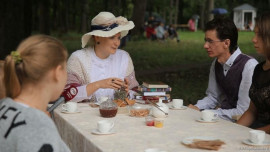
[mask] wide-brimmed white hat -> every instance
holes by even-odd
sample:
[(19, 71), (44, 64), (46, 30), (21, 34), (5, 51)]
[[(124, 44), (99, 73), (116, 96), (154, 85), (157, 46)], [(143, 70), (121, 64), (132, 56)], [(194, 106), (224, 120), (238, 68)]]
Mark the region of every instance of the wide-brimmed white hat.
[(82, 48), (84, 48), (87, 44), (87, 43), (91, 46), (95, 45), (94, 44), (94, 40), (92, 39), (92, 35), (103, 37), (109, 37), (121, 32), (121, 38), (127, 35), (129, 30), (134, 28), (134, 23), (131, 21), (129, 21), (125, 18), (121, 16), (117, 17), (115, 17), (112, 13), (108, 12), (101, 12), (91, 20), (91, 30), (90, 32), (83, 35), (82, 38)]

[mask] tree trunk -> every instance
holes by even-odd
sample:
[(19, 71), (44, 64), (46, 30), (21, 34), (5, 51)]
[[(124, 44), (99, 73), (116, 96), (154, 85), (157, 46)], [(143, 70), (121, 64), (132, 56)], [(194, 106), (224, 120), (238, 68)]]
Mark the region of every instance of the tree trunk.
[(50, 11), (49, 9), (50, 7), (50, 1), (48, 0), (40, 0), (39, 3), (39, 7), (40, 11), (39, 9), (40, 14), (39, 21), (39, 29), (40, 33), (46, 34), (49, 35), (50, 33), (50, 22), (49, 24), (50, 18), (49, 20), (50, 13), (49, 15)]
[[(72, 11), (72, 20), (71, 18), (72, 25), (71, 26), (72, 30), (75, 30), (77, 28), (76, 25), (76, 17), (78, 13), (76, 12), (78, 11)], [(76, 6), (77, 1), (75, 0), (72, 1), (72, 6), (70, 7)], [(71, 10), (73, 9), (72, 7)]]
[(127, 11), (126, 12), (127, 8), (128, 10), (126, 0), (121, 0), (121, 4), (122, 8), (121, 16), (125, 16), (125, 15)]
[(179, 0), (178, 9), (178, 20), (180, 24), (187, 24), (182, 21), (183, 17), (183, 12), (184, 4), (183, 0)]
[(175, 4), (175, 8), (176, 12), (175, 10), (174, 20), (174, 24), (178, 24), (178, 18), (179, 4), (179, 0), (176, 0)]
[(146, 11), (147, 0), (135, 0), (133, 1), (134, 5), (133, 14), (132, 19), (135, 24), (135, 28), (132, 31), (132, 35), (142, 35), (144, 31), (143, 29), (144, 23), (145, 9)]
[(208, 0), (208, 21), (212, 20), (214, 17), (212, 13), (211, 12), (214, 8), (214, 0)]
[(202, 29), (206, 28), (204, 27), (205, 25), (205, 19), (206, 9), (205, 4), (205, 0), (202, 1), (204, 2), (201, 2), (200, 7), (200, 28)]
[(171, 11), (169, 11), (169, 24), (172, 24), (173, 20), (173, 15), (174, 11), (172, 10), (174, 7), (174, 0), (170, 0), (170, 6), (169, 7)]
[(86, 0), (82, 0), (82, 6), (80, 7), (84, 8), (82, 10), (82, 18), (81, 27), (81, 31), (82, 33), (86, 33), (88, 30), (87, 25), (88, 27), (87, 20), (87, 16), (89, 7), (88, 6), (88, 1)]
[[(31, 9), (26, 11), (26, 9), (29, 9), (29, 7), (24, 5), (32, 2), (30, 1), (32, 0), (19, 0), (21, 1), (13, 0), (3, 0), (1, 1), (0, 10), (0, 16), (1, 20), (0, 25), (0, 55), (0, 59), (3, 60), (11, 51), (16, 50), (17, 47), (19, 43), (31, 33), (31, 23), (28, 28), (27, 26), (28, 26), (25, 21), (25, 19), (26, 15), (30, 15), (27, 17), (31, 18), (30, 11)], [(32, 19), (27, 19), (27, 23), (30, 20)]]
[(59, 1), (58, 0), (54, 0), (53, 2), (52, 19), (53, 23), (52, 21), (52, 29), (55, 30), (56, 30), (58, 24), (56, 23), (58, 23), (57, 20), (57, 15), (59, 7)]
[(108, 7), (109, 4), (108, 1), (110, 0), (103, 0), (104, 8), (104, 10), (108, 10), (109, 5)]
[(24, 10), (24, 35), (26, 36), (31, 35), (32, 29), (32, 0), (25, 0), (24, 3), (24, 7), (25, 5)]

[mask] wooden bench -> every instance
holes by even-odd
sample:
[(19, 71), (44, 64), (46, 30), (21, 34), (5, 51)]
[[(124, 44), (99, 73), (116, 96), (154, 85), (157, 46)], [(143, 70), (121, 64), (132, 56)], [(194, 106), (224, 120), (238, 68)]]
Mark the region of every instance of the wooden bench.
[(177, 24), (176, 27), (178, 29), (184, 30), (188, 30), (189, 29), (189, 25), (187, 24)]

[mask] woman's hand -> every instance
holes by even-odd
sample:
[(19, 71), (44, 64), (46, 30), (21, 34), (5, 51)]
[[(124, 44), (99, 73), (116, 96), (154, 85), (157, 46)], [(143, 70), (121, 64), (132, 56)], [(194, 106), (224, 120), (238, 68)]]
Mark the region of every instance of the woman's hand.
[(125, 78), (124, 80), (125, 84), (124, 82), (124, 87), (127, 93), (128, 93), (129, 89), (129, 82), (127, 78)]
[(97, 82), (98, 88), (102, 88), (104, 89), (109, 88), (114, 89), (116, 90), (121, 88), (121, 87), (124, 83), (124, 81), (118, 78), (107, 78), (109, 79), (104, 79)]
[(128, 82), (125, 78), (124, 82), (122, 79), (116, 78), (108, 78), (106, 79), (105, 79), (91, 83), (88, 84), (86, 88), (87, 90), (87, 94), (88, 96), (92, 94), (97, 90), (101, 88), (105, 89), (109, 89), (108, 88), (116, 90), (121, 89), (122, 85), (124, 87), (127, 92), (128, 92)]

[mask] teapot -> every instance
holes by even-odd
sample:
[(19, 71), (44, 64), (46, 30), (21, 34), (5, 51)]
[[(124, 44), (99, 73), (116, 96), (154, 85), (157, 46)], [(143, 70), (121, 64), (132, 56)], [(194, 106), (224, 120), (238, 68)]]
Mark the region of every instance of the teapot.
[[(156, 108), (158, 107), (153, 106), (152, 109), (152, 115), (157, 118), (162, 118), (166, 117), (166, 114), (164, 114), (169, 112), (169, 109), (167, 105), (163, 103), (162, 104), (162, 99), (159, 99), (159, 102), (155, 105), (159, 106), (160, 109)], [(163, 111), (165, 112), (162, 112)]]
[(104, 97), (105, 102), (104, 100), (99, 106), (99, 110), (102, 117), (110, 118), (111, 117), (115, 117), (117, 113), (118, 109), (118, 107), (116, 103), (112, 101), (113, 100), (109, 98), (105, 99)]

